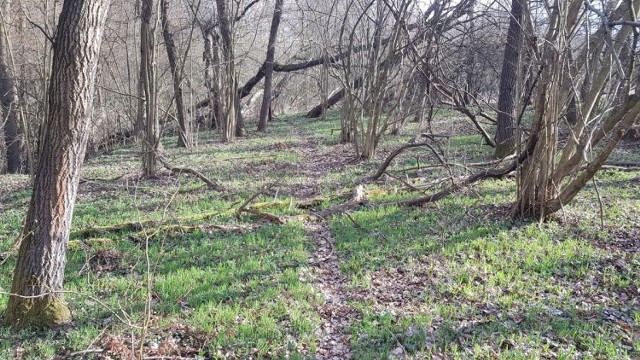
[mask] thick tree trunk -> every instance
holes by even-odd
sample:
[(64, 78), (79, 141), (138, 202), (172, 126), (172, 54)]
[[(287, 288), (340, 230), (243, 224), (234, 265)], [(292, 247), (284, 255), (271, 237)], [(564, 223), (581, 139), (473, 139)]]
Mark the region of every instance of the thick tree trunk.
[(141, 60), (140, 64), (141, 68), (141, 81), (144, 95), (145, 131), (143, 143), (143, 176), (154, 176), (157, 170), (157, 153), (160, 142), (160, 128), (159, 119), (157, 115), (157, 83), (156, 75), (155, 26), (152, 20), (155, 0), (142, 0), (141, 13), (141, 50)]
[(7, 324), (19, 328), (28, 326), (49, 327), (69, 321), (71, 315), (62, 293), (67, 248), (72, 216), (79, 180), (79, 174), (87, 143), (94, 86), (103, 29), (110, 0), (66, 0), (63, 4), (56, 36), (49, 96), (50, 110), (42, 135), (42, 143), (30, 206), (22, 233), (22, 238), (13, 279), (12, 288), (4, 318)]
[(217, 86), (219, 77), (218, 73), (215, 67), (219, 65), (218, 51), (217, 48), (218, 44), (217, 37), (212, 27), (203, 27), (202, 30), (204, 42), (204, 49), (203, 58), (205, 65), (205, 71), (204, 75), (205, 85), (208, 91), (208, 104), (209, 108), (208, 117), (208, 122), (213, 130), (220, 128), (220, 120), (219, 113), (220, 109), (219, 102), (219, 87)]
[(504, 53), (503, 65), (500, 80), (500, 88), (498, 102), (497, 126), (495, 140), (496, 146), (495, 157), (502, 158), (510, 154), (515, 148), (515, 127), (514, 114), (516, 105), (517, 91), (517, 78), (520, 73), (519, 68), (521, 50), (523, 46), (523, 33), (522, 24), (525, 12), (525, 7), (524, 0), (512, 0), (511, 16)]
[(305, 117), (308, 118), (317, 118), (322, 116), (326, 111), (328, 109), (336, 104), (340, 101), (345, 97), (346, 93), (345, 89), (340, 89), (321, 103), (316, 106), (307, 113)]
[(233, 141), (236, 136), (240, 136), (244, 134), (243, 123), (238, 124), (238, 120), (242, 120), (239, 116), (239, 102), (240, 98), (238, 90), (238, 82), (235, 69), (235, 63), (233, 33), (233, 15), (228, 2), (224, 0), (216, 0), (216, 4), (218, 12), (219, 31), (221, 40), (222, 60), (224, 64), (223, 69), (219, 72), (221, 85), (221, 92), (219, 96), (220, 117), (223, 137), (223, 141)]
[(163, 37), (171, 71), (172, 73), (174, 93), (176, 108), (176, 115), (179, 127), (179, 131), (178, 146), (188, 148), (192, 147), (192, 140), (193, 134), (191, 122), (187, 119), (185, 111), (183, 96), (182, 85), (183, 74), (181, 69), (178, 64), (178, 58), (173, 34), (170, 29), (171, 25), (169, 17), (169, 8), (172, 0), (161, 0), (161, 7), (162, 29)]
[(269, 36), (267, 54), (265, 62), (265, 82), (263, 95), (263, 99), (259, 116), (258, 131), (266, 131), (267, 121), (271, 107), (273, 73), (275, 54), (275, 45), (283, 7), (283, 0), (276, 0)]
[(0, 19), (0, 103), (2, 110), (2, 120), (4, 120), (4, 132), (6, 148), (7, 171), (10, 173), (19, 173), (21, 170), (21, 152), (22, 142), (20, 134), (19, 121), (19, 108), (17, 90), (10, 64), (8, 35), (5, 30), (6, 28), (5, 23), (7, 18), (10, 13), (10, 1), (6, 0), (0, 10), (4, 14)]

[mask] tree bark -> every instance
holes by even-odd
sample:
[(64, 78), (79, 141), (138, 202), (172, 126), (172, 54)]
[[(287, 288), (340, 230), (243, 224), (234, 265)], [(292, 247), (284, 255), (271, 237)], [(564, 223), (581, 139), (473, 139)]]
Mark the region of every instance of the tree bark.
[[(634, 72), (613, 71), (614, 59), (618, 61), (623, 47), (629, 37), (633, 35), (631, 27), (623, 27), (614, 34), (609, 33), (609, 24), (604, 24), (590, 38), (589, 45), (584, 45), (578, 58), (573, 60), (565, 50), (572, 39), (567, 30), (580, 26), (583, 1), (576, 0), (566, 3), (556, 0), (545, 42), (542, 58), (544, 62), (537, 94), (535, 118), (530, 141), (537, 141), (531, 157), (518, 170), (517, 181), (517, 198), (512, 209), (512, 216), (524, 217), (531, 216), (543, 220), (569, 203), (602, 166), (619, 141), (640, 115), (640, 103), (637, 96), (630, 96), (630, 75)], [(558, 150), (557, 140), (559, 120), (562, 114), (562, 106), (568, 102), (571, 95), (567, 90), (573, 86), (572, 77), (565, 74), (567, 68), (577, 73), (585, 67), (587, 57), (595, 59), (586, 80), (589, 86), (580, 105), (579, 120), (571, 129), (572, 133), (565, 146)], [(616, 98), (609, 98), (603, 93), (607, 86), (613, 88), (620, 87), (620, 93), (625, 94), (625, 102), (610, 113), (605, 113), (606, 108), (617, 102)], [(640, 0), (635, 0), (628, 2), (622, 2), (614, 13), (634, 17), (640, 10)], [(592, 120), (598, 117), (605, 117), (602, 122)], [(639, 38), (634, 37), (634, 49)], [(630, 58), (629, 69), (634, 67)], [(610, 103), (598, 106), (599, 102)], [(606, 144), (599, 144), (604, 139)]]
[(258, 131), (266, 131), (267, 121), (271, 107), (273, 73), (275, 54), (275, 45), (283, 7), (283, 0), (276, 0), (276, 2), (271, 25), (264, 70), (265, 72), (265, 82), (263, 95), (263, 99), (259, 116)]
[(21, 170), (21, 154), (22, 142), (20, 134), (19, 121), (19, 106), (17, 89), (10, 64), (8, 35), (6, 31), (6, 19), (10, 11), (10, 6), (11, 2), (8, 0), (4, 2), (1, 10), (3, 15), (0, 18), (0, 105), (2, 109), (2, 118), (4, 121), (4, 132), (6, 148), (7, 171), (10, 173), (19, 173)]
[(174, 94), (176, 109), (176, 116), (178, 121), (179, 129), (178, 146), (188, 148), (192, 147), (193, 143), (192, 139), (193, 135), (192, 126), (191, 122), (187, 120), (184, 104), (182, 86), (183, 75), (182, 70), (178, 64), (178, 58), (173, 34), (171, 31), (171, 24), (169, 16), (169, 8), (172, 0), (161, 0), (161, 17), (163, 38), (172, 75)]
[(7, 324), (17, 328), (30, 326), (49, 327), (70, 321), (71, 314), (62, 293), (67, 248), (73, 211), (79, 180), (79, 174), (89, 134), (88, 129), (93, 99), (94, 86), (104, 25), (110, 0), (64, 0), (56, 34), (49, 94), (50, 111), (42, 135), (42, 143), (30, 206), (22, 233), (22, 239), (13, 278), (12, 288), (4, 318)]
[(495, 156), (501, 158), (510, 154), (515, 148), (515, 139), (514, 132), (515, 126), (514, 115), (517, 92), (517, 78), (520, 73), (519, 69), (520, 55), (523, 45), (523, 33), (522, 24), (525, 11), (525, 7), (524, 0), (512, 0), (510, 24), (508, 29), (507, 42), (505, 46), (502, 70), (500, 80), (500, 88), (498, 102), (497, 126), (495, 140), (496, 145)]
[(160, 128), (159, 119), (157, 115), (157, 82), (156, 73), (155, 26), (152, 20), (155, 0), (142, 0), (141, 13), (141, 41), (140, 45), (141, 59), (140, 63), (141, 69), (140, 74), (143, 91), (144, 111), (146, 123), (145, 124), (145, 133), (143, 143), (143, 176), (154, 176), (157, 170), (157, 153), (160, 142)]
[(231, 9), (229, 7), (230, 3), (225, 0), (216, 0), (220, 36), (221, 40), (222, 60), (224, 64), (224, 68), (219, 72), (220, 76), (221, 84), (224, 84), (219, 95), (220, 116), (223, 138), (224, 141), (233, 141), (236, 136), (241, 136), (244, 132), (242, 127), (242, 123), (238, 124), (238, 120), (243, 120), (238, 116), (240, 107), (239, 106), (238, 80), (236, 75), (233, 36), (233, 18)]
[[(203, 26), (201, 29), (204, 41), (204, 49), (203, 58), (205, 65), (205, 69), (204, 73), (205, 79), (205, 85), (208, 91), (208, 97), (204, 106), (209, 106), (208, 119), (209, 124), (212, 129), (216, 129), (220, 128), (220, 119), (219, 92), (218, 82), (219, 76), (216, 68), (219, 64), (218, 52), (217, 48), (218, 44), (217, 35), (211, 26)], [(198, 104), (196, 107), (200, 106), (202, 104)]]

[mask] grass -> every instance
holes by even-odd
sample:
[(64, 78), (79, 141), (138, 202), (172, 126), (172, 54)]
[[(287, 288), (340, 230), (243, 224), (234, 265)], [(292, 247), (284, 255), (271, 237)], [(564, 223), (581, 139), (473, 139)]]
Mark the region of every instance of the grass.
[[(565, 358), (640, 358), (640, 306), (637, 299), (640, 280), (640, 257), (637, 252), (640, 233), (640, 190), (637, 173), (600, 172), (574, 202), (547, 224), (511, 223), (507, 218), (515, 187), (513, 179), (483, 182), (434, 204), (417, 209), (393, 206), (363, 207), (328, 220), (342, 272), (347, 277), (347, 291), (359, 295), (350, 304), (358, 314), (347, 329), (355, 359), (410, 358), (498, 358), (502, 359)], [(235, 216), (230, 211), (259, 190), (264, 192), (257, 201), (284, 201), (267, 211), (280, 216), (304, 213), (286, 204), (314, 192), (327, 196), (351, 188), (353, 181), (374, 171), (387, 154), (418, 131), (412, 123), (402, 136), (387, 136), (375, 160), (350, 164), (351, 147), (339, 144), (337, 112), (327, 121), (311, 121), (294, 116), (271, 124), (266, 135), (252, 135), (231, 144), (220, 143), (214, 133), (203, 133), (194, 151), (175, 148), (175, 137), (163, 141), (172, 165), (192, 167), (223, 183), (230, 193), (222, 194), (207, 190), (196, 178), (161, 173), (157, 179), (137, 180), (133, 175), (140, 167), (135, 147), (122, 147), (90, 160), (84, 167), (72, 230), (136, 220), (155, 220), (166, 225), (195, 225), (201, 228), (188, 232), (163, 233), (149, 239), (148, 251), (154, 276), (149, 334), (143, 343), (147, 353), (215, 358), (313, 358), (320, 344), (323, 297), (314, 282), (312, 267), (308, 262), (315, 245), (298, 220), (284, 225), (269, 225), (252, 215)], [(43, 359), (91, 348), (106, 348), (126, 359), (142, 324), (146, 295), (145, 241), (129, 232), (111, 232), (90, 239), (72, 238), (64, 284), (75, 321), (66, 328), (45, 332), (27, 330), (16, 332), (0, 326), (0, 358)], [(8, 291), (16, 256), (7, 254), (19, 232), (31, 193), (27, 176), (0, 176), (0, 253), (5, 259), (0, 266), (0, 291)], [(435, 132), (453, 135), (440, 146), (447, 160), (466, 163), (490, 160), (491, 151), (464, 121), (445, 111), (435, 117)], [(441, 169), (422, 169), (435, 159), (428, 150), (417, 148), (397, 158), (392, 169), (421, 167), (420, 173), (436, 179), (446, 173)], [(374, 201), (389, 201), (417, 196), (402, 190), (403, 185), (392, 179), (366, 187)], [(638, 161), (634, 152), (622, 147), (614, 156), (616, 160)], [(246, 231), (217, 231), (211, 225), (246, 226)], [(203, 221), (188, 221), (189, 217), (207, 212), (220, 214)], [(321, 171), (305, 163), (310, 156), (323, 166)], [(6, 306), (7, 297), (0, 294), (0, 310)], [(340, 202), (327, 200), (320, 208)], [(597, 192), (604, 206), (601, 213)], [(451, 170), (460, 175), (464, 169)]]
[[(513, 226), (498, 215), (492, 215), (496, 205), (506, 207), (509, 203), (513, 185), (507, 180), (486, 183), (473, 190), (420, 209), (408, 209), (393, 207), (359, 210), (350, 216), (363, 227), (355, 227), (349, 219), (335, 218), (331, 224), (332, 233), (338, 241), (337, 248), (344, 260), (342, 268), (358, 291), (405, 291), (408, 304), (397, 310), (393, 304), (381, 305), (380, 298), (361, 305), (366, 316), (351, 328), (356, 358), (384, 358), (399, 346), (421, 358), (445, 354), (453, 358), (480, 358), (495, 357), (503, 359), (552, 357), (565, 358), (632, 358), (639, 356), (638, 321), (637, 285), (640, 281), (640, 258), (635, 250), (630, 253), (615, 250), (616, 238), (597, 229), (597, 207), (587, 200), (593, 197), (594, 188), (588, 188), (565, 216), (567, 223), (529, 224)], [(619, 230), (626, 216), (628, 226), (637, 228), (640, 211), (628, 187), (600, 187), (611, 198), (620, 193), (620, 203), (608, 203), (602, 216), (609, 231)], [(425, 287), (397, 286), (399, 277), (405, 281), (415, 278), (427, 283)], [(606, 177), (628, 182), (632, 176), (627, 173), (606, 173)]]

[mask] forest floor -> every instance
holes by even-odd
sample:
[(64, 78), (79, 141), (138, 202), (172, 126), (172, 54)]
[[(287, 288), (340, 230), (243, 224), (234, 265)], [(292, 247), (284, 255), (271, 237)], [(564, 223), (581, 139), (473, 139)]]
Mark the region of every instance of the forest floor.
[[(172, 165), (193, 168), (224, 186), (224, 191), (213, 190), (191, 175), (161, 171), (156, 178), (139, 179), (139, 154), (134, 146), (122, 146), (89, 160), (84, 167), (72, 228), (65, 284), (66, 298), (73, 312), (73, 322), (59, 329), (11, 331), (0, 323), (0, 359), (170, 359), (174, 358), (407, 359), (491, 358), (632, 359), (640, 357), (640, 172), (603, 171), (562, 211), (548, 223), (512, 222), (508, 213), (516, 191), (514, 178), (479, 182), (440, 201), (417, 208), (398, 206), (396, 201), (424, 195), (415, 188), (445, 176), (464, 174), (472, 165), (440, 169), (432, 152), (422, 147), (409, 150), (394, 160), (386, 176), (361, 188), (366, 200), (338, 206), (351, 199), (358, 180), (376, 171), (388, 153), (413, 137), (416, 125), (411, 123), (403, 136), (387, 136), (375, 160), (355, 161), (352, 147), (339, 143), (339, 120), (313, 121), (295, 115), (270, 124), (267, 134), (253, 134), (228, 145), (219, 141), (216, 133), (202, 132), (194, 150), (177, 149), (175, 136), (163, 140), (167, 159)], [(19, 233), (30, 196), (29, 178), (19, 175), (1, 175), (0, 180), (0, 310), (5, 308), (16, 256), (12, 246)], [(463, 120), (446, 110), (436, 115), (434, 133), (448, 134), (433, 147), (449, 163), (468, 164), (490, 161), (492, 152)], [(640, 144), (622, 143), (612, 160), (640, 162)]]

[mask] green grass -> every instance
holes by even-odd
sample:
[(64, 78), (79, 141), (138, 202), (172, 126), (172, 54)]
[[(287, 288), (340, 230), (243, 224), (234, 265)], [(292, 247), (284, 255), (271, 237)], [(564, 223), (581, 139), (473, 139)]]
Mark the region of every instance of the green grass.
[[(347, 278), (346, 291), (364, 295), (349, 303), (359, 314), (346, 330), (356, 359), (384, 359), (401, 353), (411, 358), (498, 358), (502, 359), (565, 358), (640, 358), (640, 306), (637, 301), (640, 272), (637, 238), (640, 234), (640, 188), (637, 173), (608, 171), (599, 173), (571, 205), (546, 224), (510, 223), (508, 216), (516, 185), (512, 179), (483, 182), (433, 204), (418, 209), (393, 206), (362, 207), (328, 220), (342, 272)], [(198, 179), (161, 172), (157, 179), (136, 180), (139, 164), (136, 147), (121, 147), (91, 160), (83, 167), (83, 178), (90, 181), (81, 184), (72, 230), (111, 225), (134, 220), (154, 220), (165, 225), (197, 225), (202, 229), (183, 233), (163, 233), (150, 239), (148, 250), (153, 276), (151, 325), (144, 346), (168, 348), (177, 343), (186, 356), (246, 358), (313, 358), (320, 341), (322, 294), (315, 286), (308, 260), (315, 247), (298, 220), (284, 225), (266, 225), (253, 215), (234, 216), (230, 211), (258, 191), (263, 192), (256, 202), (278, 200), (284, 204), (264, 210), (280, 216), (304, 214), (303, 210), (286, 205), (316, 190), (327, 197), (351, 188), (354, 181), (376, 170), (384, 157), (419, 131), (411, 122), (402, 136), (386, 136), (376, 159), (351, 164), (352, 148), (339, 142), (339, 112), (331, 112), (328, 121), (314, 121), (295, 116), (271, 124), (266, 135), (252, 134), (231, 144), (221, 143), (215, 133), (200, 133), (199, 146), (191, 151), (175, 148), (175, 136), (162, 141), (173, 165), (192, 167), (221, 182), (229, 191), (225, 195), (206, 189)], [(0, 326), (0, 358), (40, 359), (92, 348), (109, 348), (123, 357), (144, 319), (147, 266), (144, 240), (134, 232), (108, 232), (97, 238), (73, 238), (69, 250), (65, 285), (74, 320), (66, 329), (44, 332), (26, 330), (18, 332)], [(27, 176), (1, 176), (0, 213), (0, 253), (5, 259), (0, 266), (0, 291), (8, 291), (16, 255), (7, 254), (19, 232), (31, 196)], [(488, 161), (493, 153), (465, 120), (449, 110), (440, 110), (434, 122), (435, 132), (453, 135), (439, 147), (447, 161), (465, 163)], [(436, 159), (428, 149), (416, 148), (396, 158), (389, 171), (414, 167), (430, 180), (449, 174), (443, 169), (424, 169)], [(403, 190), (403, 183), (384, 177), (379, 183), (366, 185), (372, 201), (388, 202), (419, 196)], [(305, 151), (311, 151), (329, 168), (316, 175), (305, 171)], [(614, 154), (616, 160), (638, 161), (635, 152), (622, 148)], [(218, 231), (210, 225), (253, 226), (245, 231)], [(201, 213), (220, 213), (203, 221), (187, 220)], [(343, 200), (326, 200), (318, 209), (329, 207)], [(0, 310), (6, 306), (7, 297), (0, 294)], [(453, 168), (453, 175), (465, 174), (465, 168)], [(604, 208), (601, 213), (596, 185)], [(107, 180), (124, 174), (120, 180)]]
[[(580, 226), (556, 222), (513, 226), (498, 215), (491, 214), (496, 205), (506, 207), (512, 192), (499, 190), (512, 187), (509, 181), (485, 182), (472, 192), (451, 197), (421, 209), (389, 207), (361, 210), (350, 214), (360, 228), (345, 218), (334, 218), (331, 223), (332, 233), (338, 241), (337, 248), (343, 260), (342, 269), (351, 279), (351, 285), (358, 290), (372, 292), (394, 287), (399, 269), (405, 278), (417, 277), (423, 286), (405, 288), (407, 305), (399, 309), (393, 302), (385, 303), (385, 299), (361, 304), (365, 317), (351, 328), (352, 342), (357, 358), (384, 358), (399, 346), (423, 359), (444, 354), (454, 358), (539, 358), (544, 356), (600, 358), (633, 358), (638, 356), (637, 320), (631, 322), (639, 308), (635, 292), (640, 281), (640, 256), (615, 250), (616, 239), (598, 230), (597, 222), (584, 223), (597, 207), (593, 207), (594, 188), (587, 188), (570, 211), (581, 216), (565, 214), (567, 222), (580, 221)], [(639, 217), (638, 202), (627, 189), (601, 186), (601, 191), (613, 198), (620, 195), (619, 203), (606, 204), (603, 216), (609, 229), (620, 229), (623, 208), (631, 226), (639, 226), (630, 219)], [(606, 173), (605, 177), (628, 181), (628, 173)], [(607, 317), (607, 311), (618, 313), (628, 322), (620, 323)], [(620, 267), (619, 258), (629, 258)], [(588, 228), (593, 232), (587, 238), (584, 233)]]

